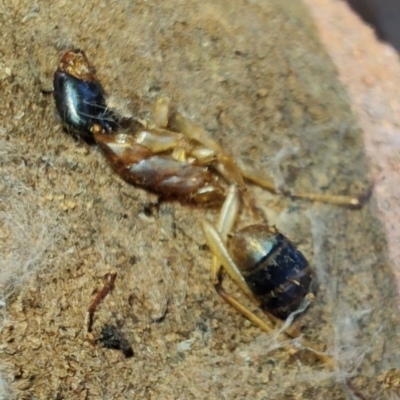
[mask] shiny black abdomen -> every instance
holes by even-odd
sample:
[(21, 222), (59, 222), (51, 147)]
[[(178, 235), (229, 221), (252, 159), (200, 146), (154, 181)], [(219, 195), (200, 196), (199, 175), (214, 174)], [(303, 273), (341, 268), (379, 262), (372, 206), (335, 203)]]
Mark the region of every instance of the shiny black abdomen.
[(311, 275), (309, 265), (306, 259), (300, 251), (296, 248), (294, 244), (281, 234), (277, 233), (274, 237), (274, 244), (270, 251), (259, 261), (252, 272), (244, 277), (247, 283), (254, 293), (261, 301), (261, 308), (280, 318), (285, 319), (289, 314), (297, 309), (304, 298), (309, 291), (311, 280)]
[(78, 78), (64, 71), (57, 70), (54, 77), (54, 98), (58, 112), (66, 128), (72, 133), (77, 134), (85, 139), (92, 139), (92, 135), (90, 129), (94, 123), (102, 126), (106, 132), (111, 132), (117, 128), (117, 124), (116, 119), (111, 111), (107, 107), (103, 88), (98, 81), (86, 81)]

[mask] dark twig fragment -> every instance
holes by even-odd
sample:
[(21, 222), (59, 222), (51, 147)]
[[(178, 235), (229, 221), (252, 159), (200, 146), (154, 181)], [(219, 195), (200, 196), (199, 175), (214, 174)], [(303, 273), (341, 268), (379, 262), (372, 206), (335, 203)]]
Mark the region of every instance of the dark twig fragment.
[(102, 289), (100, 290), (95, 298), (90, 305), (87, 312), (87, 332), (90, 333), (92, 329), (94, 314), (97, 307), (100, 303), (108, 294), (113, 288), (117, 274), (116, 272), (110, 272), (105, 275), (106, 281)]

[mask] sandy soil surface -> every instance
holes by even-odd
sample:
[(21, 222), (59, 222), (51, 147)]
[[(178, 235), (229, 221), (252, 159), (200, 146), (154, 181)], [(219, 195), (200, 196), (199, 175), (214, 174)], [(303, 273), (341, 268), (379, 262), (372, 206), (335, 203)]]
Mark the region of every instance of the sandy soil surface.
[[(211, 257), (198, 226), (200, 217), (216, 218), (219, 210), (165, 202), (156, 210), (157, 197), (125, 183), (112, 172), (97, 148), (75, 140), (64, 131), (56, 117), (51, 93), (53, 73), (63, 53), (74, 46), (84, 49), (97, 69), (112, 106), (137, 118), (148, 118), (153, 101), (164, 93), (181, 112), (206, 128), (229, 152), (252, 163), (292, 190), (344, 194), (361, 194), (370, 186), (369, 165), (363, 146), (377, 147), (376, 142), (368, 142), (352, 113), (348, 94), (337, 78), (337, 71), (321, 42), (306, 6), (291, 0), (256, 1), (212, 2), (87, 1), (84, 6), (60, 0), (45, 5), (21, 0), (0, 8), (2, 35), (0, 74), (3, 103), (0, 128), (0, 190), (2, 322), (0, 336), (0, 358), (3, 381), (3, 398), (32, 399), (351, 399), (354, 395), (347, 379), (368, 397), (383, 397), (382, 374), (399, 365), (399, 342), (396, 285), (384, 230), (377, 216), (385, 208), (378, 196), (392, 176), (371, 164), (376, 187), (373, 200), (360, 211), (280, 197), (249, 185), (249, 193), (270, 221), (297, 244), (311, 262), (318, 284), (316, 300), (299, 321), (299, 329), (316, 346), (334, 358), (339, 368), (333, 372), (304, 349), (291, 357), (274, 336), (260, 331), (218, 298), (208, 279)], [(85, 333), (85, 316), (89, 305), (104, 284), (104, 276), (111, 271), (117, 271), (116, 287), (96, 311), (92, 336)], [(104, 348), (99, 340), (104, 325), (116, 325), (133, 348), (134, 356), (127, 359), (121, 351)], [(389, 130), (378, 124), (396, 103), (378, 108), (369, 96), (364, 104), (374, 104), (375, 125), (381, 129), (378, 141), (388, 152), (392, 147), (381, 140)], [(368, 73), (362, 98), (379, 90), (375, 80)], [(249, 210), (244, 209), (238, 227), (256, 222)], [(228, 279), (225, 286), (241, 301), (252, 307)], [(309, 2), (316, 13), (332, 2)]]

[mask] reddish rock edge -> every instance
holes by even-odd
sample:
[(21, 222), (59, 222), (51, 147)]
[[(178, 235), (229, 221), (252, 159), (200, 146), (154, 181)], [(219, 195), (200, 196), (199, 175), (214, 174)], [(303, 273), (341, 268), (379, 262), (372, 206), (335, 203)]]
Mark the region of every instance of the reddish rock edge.
[(388, 243), (389, 254), (394, 266), (398, 286), (400, 289), (400, 223), (400, 116), (398, 111), (400, 107), (400, 92), (394, 88), (400, 88), (400, 67), (399, 56), (393, 48), (377, 39), (372, 28), (365, 24), (350, 8), (344, 1), (328, 0), (303, 0), (309, 8), (318, 27), (321, 39), (338, 69), (340, 79), (347, 89), (351, 100), (352, 108), (364, 132), (365, 148), (370, 161), (370, 167), (375, 183), (372, 202), (377, 211), (385, 230)]

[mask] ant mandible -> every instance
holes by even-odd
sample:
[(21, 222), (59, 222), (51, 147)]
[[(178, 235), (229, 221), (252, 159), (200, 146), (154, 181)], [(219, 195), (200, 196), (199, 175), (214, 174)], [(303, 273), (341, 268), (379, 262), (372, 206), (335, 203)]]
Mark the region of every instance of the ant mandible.
[[(272, 180), (265, 177), (263, 173), (224, 152), (219, 144), (203, 129), (177, 112), (171, 112), (169, 99), (162, 97), (154, 104), (151, 119), (146, 122), (133, 119), (124, 119), (108, 108), (102, 86), (96, 77), (95, 70), (89, 62), (84, 52), (80, 50), (70, 50), (62, 57), (54, 77), (54, 95), (56, 107), (66, 129), (88, 142), (96, 142), (113, 169), (127, 182), (158, 194), (164, 198), (186, 202), (223, 204), (217, 227), (205, 218), (200, 222), (207, 243), (214, 255), (211, 279), (218, 294), (244, 316), (265, 331), (271, 331), (272, 327), (223, 290), (220, 275), (221, 265), (245, 294), (251, 299), (257, 301), (275, 325), (295, 311), (306, 297), (311, 298), (310, 287), (312, 274), (307, 260), (292, 242), (274, 228), (267, 225), (251, 225), (232, 236), (228, 250), (227, 243), (240, 208), (240, 193), (245, 191), (244, 180), (249, 181), (273, 193), (279, 193)], [(299, 193), (285, 193), (291, 197), (352, 207), (360, 207), (367, 198), (325, 194)], [(324, 363), (336, 367), (330, 356), (318, 353), (312, 345), (302, 338), (303, 346), (313, 350)], [(296, 336), (293, 330), (285, 329), (288, 336)], [(288, 351), (295, 352), (290, 346)]]

